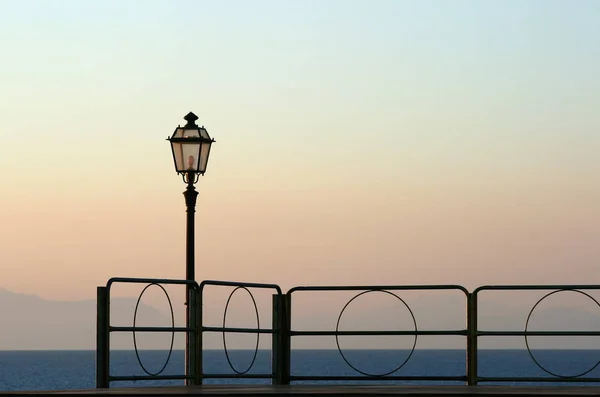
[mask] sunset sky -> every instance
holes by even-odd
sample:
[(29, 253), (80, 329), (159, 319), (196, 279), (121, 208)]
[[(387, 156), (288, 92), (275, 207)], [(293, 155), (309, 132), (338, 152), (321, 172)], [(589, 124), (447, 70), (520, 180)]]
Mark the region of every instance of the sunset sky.
[(348, 1), (344, 0), (282, 1), (3, 1), (0, 16), (0, 173), (2, 201), (0, 208), (0, 287), (59, 300), (94, 298), (96, 288), (112, 276), (185, 278), (185, 211), (182, 179), (176, 175), (167, 138), (192, 110), (215, 140), (206, 175), (199, 182), (196, 238), (198, 279), (224, 279), (278, 283), (284, 288), (305, 284), (460, 284), (472, 289), (481, 284), (526, 283), (600, 283), (600, 1)]

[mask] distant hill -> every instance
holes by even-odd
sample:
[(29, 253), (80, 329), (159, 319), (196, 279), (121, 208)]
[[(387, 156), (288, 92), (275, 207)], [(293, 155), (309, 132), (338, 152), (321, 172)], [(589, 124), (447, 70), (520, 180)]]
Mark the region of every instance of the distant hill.
[[(59, 301), (47, 300), (34, 295), (20, 294), (0, 288), (0, 350), (66, 350), (95, 349), (96, 328), (96, 303), (94, 299), (75, 301)], [(465, 329), (465, 309), (463, 301), (425, 296), (410, 301), (419, 329)], [(600, 309), (596, 312), (573, 307), (550, 307), (537, 311), (530, 324), (532, 330), (600, 330)], [(363, 308), (342, 322), (340, 329), (412, 329), (412, 323), (404, 306)], [(500, 302), (488, 302), (479, 317), (480, 330), (523, 330), (528, 310), (518, 309)], [(294, 308), (293, 329), (334, 330), (339, 310), (335, 313), (324, 313), (318, 305), (303, 306), (299, 304)], [(530, 341), (533, 349), (600, 349), (600, 337), (533, 337)], [(395, 337), (340, 337), (343, 348), (406, 348), (411, 346), (411, 336)], [(113, 298), (111, 305), (111, 324), (129, 326), (133, 323), (133, 313), (137, 298)], [(170, 326), (170, 315), (142, 302), (139, 308), (139, 325)], [(420, 337), (416, 348), (465, 348), (465, 337)], [(481, 337), (479, 344), (481, 349), (504, 348), (525, 348), (524, 337)], [(170, 334), (137, 334), (140, 349), (166, 349), (170, 343)], [(294, 338), (293, 348), (335, 348), (335, 339), (331, 337), (304, 338)], [(111, 337), (111, 349), (132, 349), (132, 333), (113, 333)], [(231, 348), (252, 348), (255, 340), (253, 335), (227, 335)], [(221, 335), (212, 333), (205, 338), (205, 348), (220, 349), (222, 345)], [(220, 315), (217, 307), (206, 304), (205, 315)], [(252, 325), (252, 313), (242, 312), (232, 314), (232, 318), (249, 317)], [(175, 349), (183, 349), (183, 334), (176, 338)], [(261, 337), (261, 348), (269, 348), (268, 335)]]
[[(96, 301), (91, 299), (78, 301), (56, 301), (43, 299), (35, 295), (19, 294), (0, 288), (0, 313), (2, 320), (0, 324), (0, 350), (68, 350), (95, 349), (96, 337)], [(113, 298), (111, 304), (111, 322), (116, 325), (126, 325), (131, 326), (133, 321), (133, 312), (137, 299), (131, 298)], [(138, 310), (140, 319), (152, 319), (152, 325), (159, 326), (170, 325), (170, 318), (165, 314), (141, 302)], [(111, 339), (111, 349), (132, 349), (132, 337), (131, 333), (119, 335), (114, 335)], [(150, 345), (165, 346), (165, 335), (141, 335), (139, 339), (141, 348)]]

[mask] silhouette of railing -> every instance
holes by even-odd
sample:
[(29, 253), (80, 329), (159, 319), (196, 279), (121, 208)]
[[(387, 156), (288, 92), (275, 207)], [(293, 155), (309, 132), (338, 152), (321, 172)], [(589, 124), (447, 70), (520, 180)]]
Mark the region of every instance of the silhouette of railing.
[[(104, 287), (97, 287), (97, 322), (96, 355), (96, 388), (109, 388), (110, 382), (117, 381), (177, 380), (185, 380), (190, 383), (201, 384), (200, 372), (197, 368), (201, 366), (201, 338), (198, 329), (197, 319), (201, 318), (198, 302), (198, 284), (194, 281), (162, 279), (128, 278), (111, 278)], [(171, 313), (171, 327), (136, 327), (136, 318), (140, 301), (144, 293), (151, 286), (157, 286), (162, 289), (168, 300)], [(133, 326), (113, 326), (110, 322), (110, 298), (111, 286), (116, 283), (126, 283), (147, 284), (138, 297), (133, 318)], [(136, 357), (141, 368), (146, 374), (142, 376), (131, 375), (127, 376), (110, 374), (110, 334), (123, 332), (132, 332)], [(136, 332), (167, 332), (172, 334), (171, 343), (168, 357), (160, 370), (156, 372), (150, 372), (143, 364), (139, 355), (136, 339)], [(175, 327), (173, 308), (170, 297), (163, 285), (180, 285), (189, 286), (190, 296), (190, 301), (193, 307), (190, 311), (190, 327)], [(169, 362), (173, 348), (174, 334), (188, 332), (190, 336), (190, 352), (186, 352), (186, 367), (190, 368), (189, 374), (173, 375), (162, 375)]]
[[(418, 336), (468, 336), (468, 329), (438, 330), (419, 330), (413, 311), (407, 303), (393, 291), (413, 291), (452, 290), (464, 293), (466, 307), (469, 293), (464, 287), (455, 285), (435, 285), (433, 286), (311, 286), (295, 287), (289, 290), (283, 299), (286, 301), (284, 305), (289, 308), (286, 314), (287, 319), (291, 320), (293, 308), (292, 299), (293, 294), (298, 292), (349, 291), (358, 292), (344, 305), (339, 314), (336, 325), (336, 330), (332, 331), (321, 330), (317, 331), (302, 331), (290, 329), (289, 324), (286, 328), (286, 343), (285, 347), (289, 352), (290, 339), (294, 337), (307, 336), (335, 336), (337, 348), (344, 362), (361, 376), (317, 376), (309, 375), (303, 376), (287, 374), (282, 383), (287, 383), (295, 381), (428, 381), (467, 381), (467, 374), (460, 376), (405, 376), (393, 375), (407, 364), (412, 356), (417, 344)], [(340, 331), (339, 327), (341, 318), (348, 305), (361, 295), (378, 292), (392, 296), (404, 305), (408, 311), (414, 326), (414, 330), (404, 331)], [(415, 336), (408, 357), (392, 370), (379, 373), (368, 372), (360, 369), (353, 365), (344, 354), (339, 343), (339, 336), (393, 336), (402, 335)]]
[[(249, 283), (208, 280), (204, 280), (199, 287), (200, 307), (202, 307), (203, 298), (205, 287), (209, 286), (234, 287), (229, 296), (224, 310), (222, 327), (218, 327), (204, 326), (202, 322), (200, 323), (201, 331), (198, 333), (201, 335), (206, 332), (215, 333), (213, 332), (222, 333), (225, 356), (229, 366), (234, 373), (202, 373), (202, 379), (226, 379), (230, 378), (243, 379), (272, 379), (274, 383), (278, 383), (276, 378), (279, 371), (279, 357), (275, 354), (272, 355), (272, 372), (267, 374), (248, 374), (255, 362), (259, 348), (259, 340), (260, 334), (272, 334), (272, 348), (274, 353), (279, 349), (278, 342), (278, 338), (281, 334), (277, 321), (277, 316), (279, 311), (275, 306), (278, 298), (282, 296), (281, 288), (277, 285), (271, 284)], [(252, 301), (256, 316), (257, 322), (257, 328), (240, 328), (226, 327), (226, 321), (227, 313), (231, 299), (238, 290), (243, 290), (248, 293)], [(235, 367), (230, 358), (225, 337), (226, 333), (235, 333), (256, 334), (257, 338), (252, 360), (248, 367), (241, 370)], [(271, 328), (261, 328), (259, 312), (252, 290), (261, 289), (273, 290), (275, 293), (273, 296), (274, 308), (272, 316), (273, 322)]]
[[(476, 353), (478, 349), (478, 339), (482, 337), (505, 337), (524, 336), (527, 351), (535, 364), (543, 371), (552, 377), (507, 377), (477, 376), (477, 358), (472, 361), (474, 366), (474, 377), (471, 384), (476, 384), (480, 382), (538, 382), (593, 383), (600, 382), (600, 378), (583, 377), (600, 365), (600, 361), (585, 371), (573, 374), (561, 374), (548, 370), (537, 360), (530, 347), (528, 337), (535, 336), (600, 336), (600, 331), (532, 331), (528, 330), (530, 320), (534, 311), (543, 300), (550, 296), (561, 292), (572, 291), (588, 298), (600, 308), (600, 303), (584, 290), (600, 290), (600, 285), (499, 285), (495, 286), (484, 286), (477, 288), (472, 294), (471, 310), (474, 314), (473, 332), (471, 350)], [(550, 291), (541, 297), (530, 310), (525, 323), (523, 331), (491, 330), (481, 331), (478, 326), (478, 307), (479, 295), (486, 291)]]
[[(600, 307), (600, 303), (584, 290), (600, 290), (600, 285), (579, 285), (481, 286), (472, 293), (460, 285), (380, 286), (308, 286), (294, 287), (284, 294), (279, 286), (272, 284), (264, 284), (208, 280), (198, 284), (181, 280), (112, 278), (105, 287), (98, 287), (97, 346), (97, 388), (109, 388), (110, 382), (128, 380), (138, 381), (149, 380), (185, 380), (189, 384), (202, 384), (204, 379), (271, 379), (272, 384), (289, 384), (293, 382), (320, 381), (453, 381), (474, 385), (485, 382), (600, 382), (600, 378), (583, 377), (600, 365), (600, 361), (587, 371), (569, 375), (555, 373), (542, 366), (529, 347), (528, 336), (600, 336), (600, 331), (528, 331), (531, 315), (540, 302), (549, 296), (564, 291), (572, 291), (590, 299)], [(190, 312), (190, 327), (176, 327), (172, 318), (172, 327), (135, 327), (135, 321), (133, 327), (119, 327), (110, 325), (110, 286), (116, 283), (143, 283), (147, 284), (140, 297), (150, 285), (158, 285), (168, 295), (162, 284), (190, 285), (190, 301), (194, 306)], [(411, 359), (419, 336), (461, 336), (465, 338), (466, 366), (464, 374), (453, 376), (410, 376), (394, 375)], [(480, 376), (478, 370), (478, 340), (488, 336), (505, 337), (523, 336), (529, 353), (534, 363), (551, 376), (529, 377), (502, 377)], [(414, 326), (414, 330), (386, 331), (379, 330), (341, 331), (339, 327), (342, 315), (350, 303), (358, 297), (370, 293), (382, 293), (393, 297), (407, 308)], [(348, 360), (341, 349), (338, 338), (342, 336), (356, 336), (361, 335), (380, 336), (399, 335), (414, 336), (414, 341), (407, 358), (392, 370), (381, 373), (372, 373), (359, 369)], [(485, 291), (521, 291), (525, 290), (550, 291), (539, 300), (530, 311), (523, 331), (491, 330), (480, 330), (478, 326), (478, 296)], [(457, 291), (464, 295), (466, 311), (466, 329), (420, 330), (410, 305), (399, 295), (399, 291), (435, 291)], [(291, 370), (291, 342), (293, 337), (312, 337), (327, 336), (335, 337), (338, 350), (343, 360), (359, 375), (353, 376), (332, 376), (292, 375)], [(138, 358), (135, 332), (188, 332), (190, 339), (190, 351), (186, 353), (187, 374), (173, 375), (161, 375), (167, 363), (157, 373), (150, 373)], [(292, 329), (293, 298), (294, 294), (319, 291), (356, 291), (356, 295), (349, 300), (340, 312), (335, 330), (304, 331)], [(109, 374), (110, 336), (112, 332), (133, 332), (137, 359), (147, 376), (118, 376)], [(203, 354), (203, 333), (222, 333), (226, 359), (234, 373), (205, 373), (202, 366)], [(235, 328), (226, 326), (226, 317), (232, 295), (241, 290), (248, 292), (256, 312), (257, 328)], [(202, 313), (205, 286), (234, 287), (226, 301), (222, 327), (204, 326)], [(231, 362), (225, 339), (227, 333), (257, 334), (257, 340), (253, 358), (249, 366), (243, 369), (237, 368)], [(270, 334), (272, 338), (271, 373), (249, 373), (256, 360), (260, 334)], [(254, 289), (273, 290), (272, 301), (271, 328), (261, 327), (259, 313), (253, 293)]]

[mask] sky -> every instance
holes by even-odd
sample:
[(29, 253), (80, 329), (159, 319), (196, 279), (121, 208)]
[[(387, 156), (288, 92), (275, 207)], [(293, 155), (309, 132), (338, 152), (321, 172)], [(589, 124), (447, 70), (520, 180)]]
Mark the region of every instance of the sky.
[(3, 1), (0, 16), (0, 121), (0, 178), (2, 185), (0, 223), (0, 287), (59, 300), (94, 298), (95, 288), (113, 277), (185, 278), (185, 225), (184, 184), (175, 172), (167, 138), (192, 110), (215, 140), (205, 177), (200, 178), (196, 228), (197, 278), (277, 283), (284, 288), (309, 284), (459, 284), (471, 289), (484, 284), (598, 283), (600, 220), (600, 3), (593, 1), (339, 1), (101, 1)]

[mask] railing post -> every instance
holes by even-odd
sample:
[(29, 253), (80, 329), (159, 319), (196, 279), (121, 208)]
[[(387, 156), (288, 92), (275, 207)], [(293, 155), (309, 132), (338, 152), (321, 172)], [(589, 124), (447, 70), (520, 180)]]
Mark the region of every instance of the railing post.
[(109, 341), (110, 336), (109, 327), (110, 316), (109, 311), (109, 299), (107, 287), (97, 287), (97, 312), (96, 335), (96, 388), (109, 388), (109, 366), (110, 346)]
[(282, 312), (283, 303), (281, 298), (282, 294), (273, 294), (272, 298), (272, 328), (274, 332), (272, 335), (272, 372), (273, 376), (272, 380), (272, 384), (282, 384), (282, 376), (283, 370), (282, 366), (281, 345), (281, 336), (282, 326), (281, 321), (283, 313)]
[(467, 385), (477, 385), (478, 381), (478, 335), (477, 312), (477, 293), (468, 293), (467, 308), (467, 330), (468, 334), (467, 339)]
[(191, 375), (192, 379), (186, 379), (186, 385), (194, 385), (198, 384), (198, 373), (197, 368), (199, 356), (200, 356), (197, 335), (199, 331), (197, 315), (197, 289), (189, 285), (186, 287), (189, 293), (188, 301), (190, 305), (190, 309), (186, 311), (190, 317), (187, 322), (190, 328), (186, 331), (189, 344), (189, 351), (186, 355), (188, 362), (187, 367), (190, 371), (185, 375)]
[(283, 380), (282, 384), (288, 385), (290, 384), (291, 368), (291, 323), (292, 319), (291, 306), (291, 295), (287, 294), (283, 295), (282, 294), (284, 306), (283, 314), (284, 312), (282, 335), (281, 334), (282, 342), (283, 370)]
[(195, 352), (195, 363), (194, 380), (196, 385), (201, 385), (203, 382), (203, 303), (202, 294), (203, 290), (199, 287), (195, 288), (195, 292), (194, 300), (195, 304), (195, 321), (196, 321), (194, 338), (196, 347)]
[(285, 385), (290, 383), (290, 359), (291, 347), (290, 340), (291, 314), (290, 295), (273, 294), (273, 321), (272, 328), (275, 332), (272, 336), (272, 371), (274, 376), (272, 382), (274, 384)]

